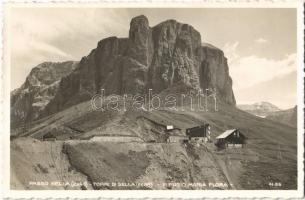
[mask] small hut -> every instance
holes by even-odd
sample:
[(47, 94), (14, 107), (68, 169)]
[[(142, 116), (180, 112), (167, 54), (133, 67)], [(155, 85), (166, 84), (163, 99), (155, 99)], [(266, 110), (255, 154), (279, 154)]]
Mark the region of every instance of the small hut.
[(183, 136), (181, 129), (177, 127), (175, 127), (172, 125), (167, 125), (166, 128), (165, 132), (166, 138), (166, 142), (169, 143), (175, 143), (184, 142), (188, 140), (189, 139), (185, 136)]
[(210, 125), (208, 124), (203, 124), (203, 125), (191, 128), (186, 129), (186, 134), (189, 138), (190, 141), (205, 142), (209, 141), (210, 139)]
[(246, 137), (237, 129), (233, 129), (231, 130), (227, 130), (223, 133), (220, 135), (216, 137), (216, 141), (215, 145), (219, 147), (220, 148), (242, 148), (245, 143)]

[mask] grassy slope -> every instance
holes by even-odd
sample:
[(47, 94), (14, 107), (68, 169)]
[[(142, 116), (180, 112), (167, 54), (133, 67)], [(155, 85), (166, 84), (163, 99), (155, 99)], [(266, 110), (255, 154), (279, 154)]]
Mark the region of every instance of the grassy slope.
[[(151, 112), (139, 111), (113, 112), (90, 111), (90, 103), (86, 102), (70, 108), (56, 114), (31, 126), (28, 132), (22, 135), (38, 138), (50, 131), (57, 132), (62, 126), (68, 130), (62, 134), (71, 136), (75, 139), (87, 139), (97, 135), (128, 135), (137, 136), (146, 141), (159, 138), (157, 134), (150, 129), (162, 130), (162, 124), (173, 124), (182, 129), (181, 134), (185, 134), (183, 129), (207, 122), (212, 125), (212, 139), (227, 129), (238, 128), (248, 138), (246, 147), (242, 149), (230, 149), (219, 151), (210, 143), (205, 147), (190, 146), (186, 147), (180, 144), (144, 143), (94, 143), (83, 140), (79, 142), (69, 141), (66, 145), (71, 164), (78, 170), (87, 175), (91, 181), (111, 181), (113, 176), (120, 181), (131, 181), (182, 182), (212, 182), (219, 181), (232, 183), (236, 189), (296, 189), (297, 165), (296, 147), (297, 149), (296, 129), (267, 119), (263, 119), (231, 107), (221, 106), (218, 112), (170, 111), (162, 110)], [(269, 182), (282, 182), (282, 188), (269, 187)], [(84, 133), (76, 134), (66, 127), (72, 127)], [(159, 185), (153, 188), (166, 189)], [(61, 139), (66, 139), (62, 135)]]

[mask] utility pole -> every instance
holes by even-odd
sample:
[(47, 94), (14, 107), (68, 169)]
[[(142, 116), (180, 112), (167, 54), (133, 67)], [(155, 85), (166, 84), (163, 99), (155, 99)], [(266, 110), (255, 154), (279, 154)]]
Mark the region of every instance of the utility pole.
[(205, 101), (206, 111), (208, 111), (208, 93), (209, 89), (207, 87), (206, 90)]
[(214, 100), (214, 104), (215, 112), (219, 111), (218, 110), (217, 105), (217, 92), (216, 94), (217, 91), (215, 87)]

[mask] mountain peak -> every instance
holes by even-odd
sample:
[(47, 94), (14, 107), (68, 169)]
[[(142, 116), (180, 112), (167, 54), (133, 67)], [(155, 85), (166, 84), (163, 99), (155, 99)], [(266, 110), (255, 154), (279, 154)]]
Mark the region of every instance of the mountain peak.
[(271, 103), (269, 102), (264, 101), (256, 103), (255, 103), (252, 105), (257, 106), (263, 108), (270, 109), (271, 111), (271, 109), (275, 111), (279, 111), (280, 109), (278, 107)]
[(265, 117), (271, 113), (274, 112), (280, 111), (282, 109), (280, 109), (276, 106), (269, 102), (263, 101), (261, 102), (259, 102), (251, 104), (238, 105), (238, 108), (245, 111), (250, 113), (256, 115), (256, 116)]
[(30, 73), (27, 77), (25, 83), (19, 88), (11, 92), (11, 112), (12, 124), (21, 122), (24, 118), (20, 115), (20, 111), (21, 112), (25, 113), (25, 119), (30, 121), (38, 117), (40, 113), (50, 101), (54, 98), (58, 88), (60, 80), (68, 75), (78, 66), (78, 62), (72, 61), (61, 62), (44, 62), (38, 65), (32, 69)]
[[(43, 75), (42, 70), (38, 70), (38, 78), (42, 73), (42, 77), (37, 80), (48, 81), (48, 85), (55, 81), (52, 79), (58, 77), (58, 87), (53, 91), (52, 98), (47, 98), (50, 100), (44, 108), (43, 115), (48, 115), (59, 111), (75, 104), (91, 99), (93, 95), (99, 92), (102, 87), (105, 91), (106, 95), (113, 94), (123, 95), (124, 94), (146, 94), (150, 88), (156, 93), (160, 93), (164, 91), (170, 92), (172, 88), (178, 86), (190, 88), (195, 90), (202, 89), (217, 89), (218, 100), (230, 105), (235, 105), (235, 99), (232, 87), (232, 80), (229, 74), (228, 65), (222, 51), (209, 44), (202, 43), (200, 34), (193, 26), (172, 20), (167, 20), (153, 27), (149, 27), (149, 22), (146, 16), (140, 15), (132, 19), (130, 23), (129, 38), (108, 37), (98, 42), (97, 48), (91, 51), (89, 55), (82, 58), (75, 70), (67, 72), (65, 76), (56, 76), (56, 73), (48, 72), (48, 76)], [(29, 107), (33, 105), (33, 101), (28, 101)], [(45, 63), (45, 65), (57, 65), (49, 63)], [(49, 76), (53, 78), (49, 80)]]
[(143, 22), (148, 24), (148, 18), (144, 15), (141, 15), (137, 16), (133, 18), (132, 17), (131, 24), (134, 23), (139, 22)]
[(131, 37), (131, 39), (135, 37), (136, 32), (140, 33), (140, 32), (144, 31), (144, 32), (149, 30), (150, 29), (149, 24), (148, 18), (146, 16), (142, 15), (139, 16), (135, 17), (131, 20), (130, 24), (129, 37), (130, 39)]
[(213, 49), (219, 50), (222, 51), (222, 50), (215, 46), (209, 43), (202, 42), (204, 43), (200, 44), (203, 46), (201, 47), (207, 47)]

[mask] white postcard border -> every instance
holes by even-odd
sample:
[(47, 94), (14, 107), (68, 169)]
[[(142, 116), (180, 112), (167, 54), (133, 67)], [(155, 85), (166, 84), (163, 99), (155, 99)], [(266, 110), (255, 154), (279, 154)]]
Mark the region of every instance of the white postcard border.
[[(304, 11), (303, 3), (301, 0), (295, 1), (254, 1), (238, 3), (228, 0), (218, 0), (213, 1), (193, 1), (189, 2), (181, 1), (153, 1), (144, 3), (134, 2), (127, 3), (121, 2), (106, 2), (102, 3), (98, 1), (89, 1), (89, 4), (79, 4), (79, 1), (51, 1), (59, 3), (43, 3), (44, 1), (35, 1), (40, 4), (28, 3), (24, 4), (26, 1), (14, 1), (17, 3), (12, 3), (4, 4), (3, 11), (3, 35), (2, 42), (3, 47), (2, 52), (3, 57), (2, 78), (2, 91), (3, 99), (2, 104), (4, 123), (1, 128), (0, 138), (3, 162), (1, 165), (2, 185), (3, 197), (16, 198), (91, 198), (97, 197), (110, 198), (168, 198), (201, 198), (205, 197), (212, 198), (244, 197), (251, 198), (278, 197), (284, 198), (303, 197), (304, 187), (304, 34), (304, 19), (303, 15)], [(298, 97), (298, 183), (298, 190), (225, 190), (221, 191), (203, 190), (155, 190), (151, 191), (143, 190), (116, 190), (108, 191), (104, 190), (100, 191), (83, 191), (71, 190), (67, 191), (51, 190), (32, 190), (26, 191), (10, 190), (10, 137), (9, 139), (10, 126), (10, 55), (8, 54), (11, 40), (7, 40), (8, 31), (5, 27), (8, 21), (7, 14), (9, 7), (61, 7), (63, 6), (76, 7), (80, 6), (85, 7), (124, 7), (128, 8), (137, 7), (173, 7), (180, 8), (184, 7), (227, 8), (247, 8), (249, 7), (262, 8), (270, 7), (275, 8), (297, 8), (297, 35), (298, 75), (297, 79), (298, 89), (297, 93)]]

